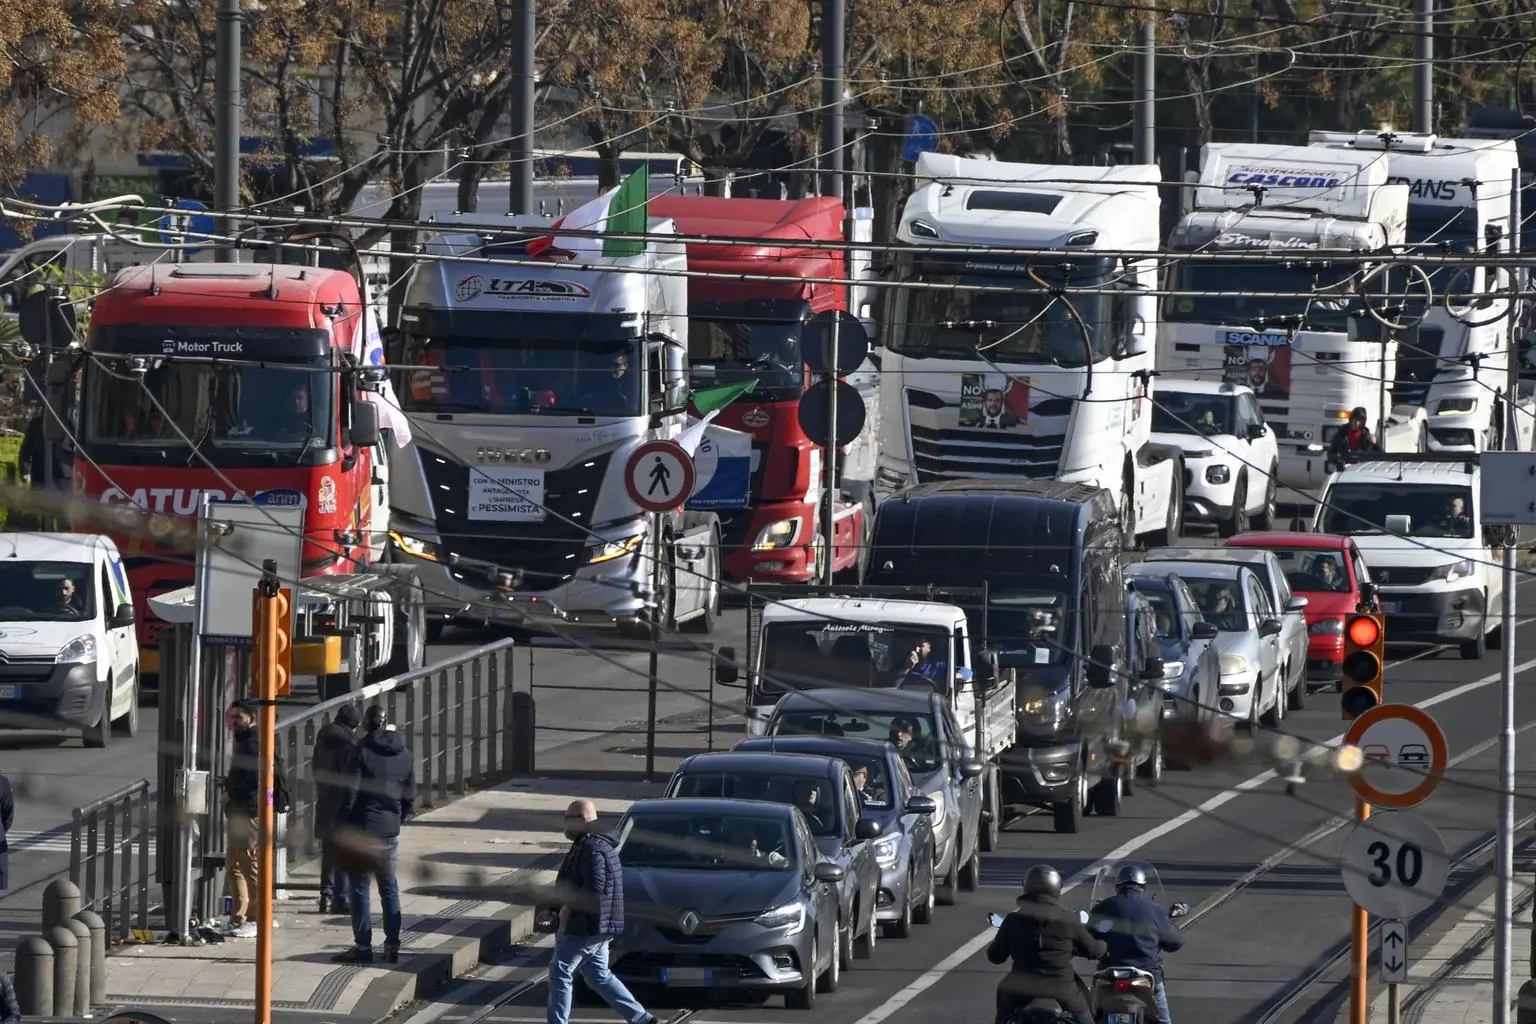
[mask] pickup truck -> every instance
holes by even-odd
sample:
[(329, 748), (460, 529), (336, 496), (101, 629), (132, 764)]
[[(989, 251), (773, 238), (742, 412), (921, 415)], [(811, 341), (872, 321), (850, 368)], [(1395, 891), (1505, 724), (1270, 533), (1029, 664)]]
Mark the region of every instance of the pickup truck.
[[(942, 597), (985, 607), (985, 589), (914, 594), (912, 588), (793, 588), (792, 594), (821, 589), (832, 595), (749, 602), (745, 713), (748, 736), (763, 736), (774, 708), (785, 693), (808, 690), (883, 689), (933, 693), (944, 699), (975, 759), (983, 762), (981, 851), (995, 850), (1003, 816), (1000, 756), (1015, 744), (1017, 733), (1017, 698), (1014, 669), (1000, 670), (995, 656), (987, 652), (984, 636), (973, 647), (969, 619), (959, 603), (908, 599), (903, 595)], [(724, 646), (718, 651), (717, 680), (729, 684), (737, 681), (736, 651)], [(752, 597), (768, 588), (752, 585)], [(828, 701), (831, 711), (839, 707), (835, 698)]]

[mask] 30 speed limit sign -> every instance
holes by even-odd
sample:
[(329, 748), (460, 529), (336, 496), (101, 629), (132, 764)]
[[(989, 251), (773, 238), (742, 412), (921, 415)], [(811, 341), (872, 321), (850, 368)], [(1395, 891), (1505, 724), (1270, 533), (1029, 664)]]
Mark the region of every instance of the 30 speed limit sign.
[(1356, 825), (1346, 840), (1341, 857), (1341, 869), (1346, 890), (1355, 904), (1373, 916), (1406, 920), (1429, 908), (1441, 897), (1448, 877), (1450, 860), (1439, 832), (1420, 817), (1404, 812), (1382, 812)]

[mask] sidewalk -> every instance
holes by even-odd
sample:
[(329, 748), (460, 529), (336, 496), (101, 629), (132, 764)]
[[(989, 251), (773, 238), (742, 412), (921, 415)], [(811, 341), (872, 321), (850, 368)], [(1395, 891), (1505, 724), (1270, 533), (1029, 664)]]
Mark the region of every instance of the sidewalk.
[[(527, 779), (510, 781), (421, 815), (406, 826), (399, 845), (399, 869), (404, 925), (402, 957), (398, 965), (345, 966), (330, 959), (352, 945), (348, 920), (316, 913), (317, 893), (296, 892), (277, 902), (272, 991), (274, 1010), (378, 1020), (499, 954), (531, 933), (532, 915), (526, 895), (549, 883), (568, 843), (561, 833), (562, 815), (572, 798), (594, 798), (605, 821), (612, 822), (632, 800), (659, 793), (661, 787), (634, 783)], [(101, 1016), (128, 1007), (187, 1019), (214, 1012), (254, 1008), (255, 939), (232, 939), (198, 947), (142, 945), (117, 949), (107, 960), (107, 1006)], [(290, 873), (290, 883), (318, 885), (318, 862), (312, 860)], [(381, 924), (376, 892), (372, 900), (377, 943)]]

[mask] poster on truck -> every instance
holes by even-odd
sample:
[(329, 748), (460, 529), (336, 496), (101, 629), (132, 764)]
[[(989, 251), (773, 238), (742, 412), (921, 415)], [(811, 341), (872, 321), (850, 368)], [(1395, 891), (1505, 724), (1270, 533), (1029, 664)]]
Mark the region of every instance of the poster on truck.
[(1010, 429), (1028, 423), (1030, 389), (1029, 380), (1000, 373), (972, 373), (962, 375), (958, 423), (961, 428), (984, 429)]
[(1292, 350), (1287, 335), (1239, 331), (1228, 331), (1223, 350), (1223, 380), (1227, 383), (1250, 386), (1259, 398), (1285, 399), (1290, 397), (1292, 374)]

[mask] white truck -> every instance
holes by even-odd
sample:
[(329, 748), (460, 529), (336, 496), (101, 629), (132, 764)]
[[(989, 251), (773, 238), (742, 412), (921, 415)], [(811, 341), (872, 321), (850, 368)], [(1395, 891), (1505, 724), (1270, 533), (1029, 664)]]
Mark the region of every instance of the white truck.
[[(1158, 367), (1163, 373), (1252, 386), (1279, 445), (1279, 504), (1312, 507), (1327, 473), (1326, 448), (1357, 406), (1366, 408), (1371, 426), (1389, 450), (1421, 448), (1425, 414), (1413, 407), (1393, 408), (1388, 393), (1401, 347), (1395, 338), (1376, 345), (1357, 340), (1351, 328), (1367, 318), (1359, 316), (1359, 287), (1386, 291), (1386, 273), (1370, 273), (1387, 256), (1386, 248), (1404, 243), (1408, 186), (1390, 186), (1384, 154), (1262, 144), (1212, 144), (1205, 147), (1192, 202), (1170, 237), (1170, 248), (1205, 254), (1229, 252), (1236, 258), (1173, 261), (1158, 343)], [(1388, 302), (1383, 295), (1374, 306), (1385, 315)], [(1272, 297), (1263, 293), (1291, 293), (1299, 297)]]
[(391, 450), (391, 539), (395, 560), (419, 567), (435, 634), (451, 619), (481, 617), (487, 599), (535, 629), (562, 621), (616, 626), (624, 635), (646, 635), (680, 626), (709, 631), (720, 607), (720, 534), (717, 516), (708, 512), (647, 513), (626, 486), (626, 465), (633, 451), (650, 440), (677, 440), (685, 428), (688, 389), (686, 260), (683, 243), (657, 240), (676, 233), (672, 221), (648, 218), (649, 240), (634, 254), (607, 255), (592, 245), (574, 251), (539, 244), (547, 223), (510, 221), (504, 230), (466, 227), (430, 240), (426, 253), (451, 260), (423, 260), (411, 271), (388, 362), (408, 367), (395, 386), (415, 438), (413, 446)]
[[(882, 497), (918, 483), (983, 477), (1022, 477), (1102, 486), (1117, 497), (1126, 536), (1170, 541), (1182, 532), (1183, 459), (1178, 449), (1150, 441), (1160, 216), (1159, 169), (1153, 165), (1106, 167), (1007, 163), (926, 153), (916, 162), (916, 190), (906, 203), (897, 237), (915, 249), (896, 253), (896, 279), (929, 287), (894, 289), (885, 320), (877, 491)], [(1033, 259), (1017, 250), (1081, 250), (1072, 258)], [(1147, 252), (1145, 260), (1096, 255), (1097, 250)]]
[[(1392, 390), (1395, 405), (1421, 405), (1427, 412), (1425, 448), (1430, 451), (1472, 452), (1504, 448), (1507, 355), (1513, 320), (1522, 306), (1510, 304), (1510, 271), (1492, 266), (1463, 269), (1448, 268), (1429, 274), (1436, 298), (1421, 321), (1400, 338)], [(1520, 164), (1517, 146), (1510, 140), (1442, 139), (1432, 134), (1383, 132), (1342, 133), (1315, 131), (1309, 136), (1312, 147), (1385, 155), (1390, 183), (1408, 186), (1406, 243), (1416, 253), (1484, 253), (1507, 256), (1511, 251), (1511, 184)], [(1520, 450), (1531, 450), (1531, 424), (1536, 413), (1528, 386), (1517, 395)]]

